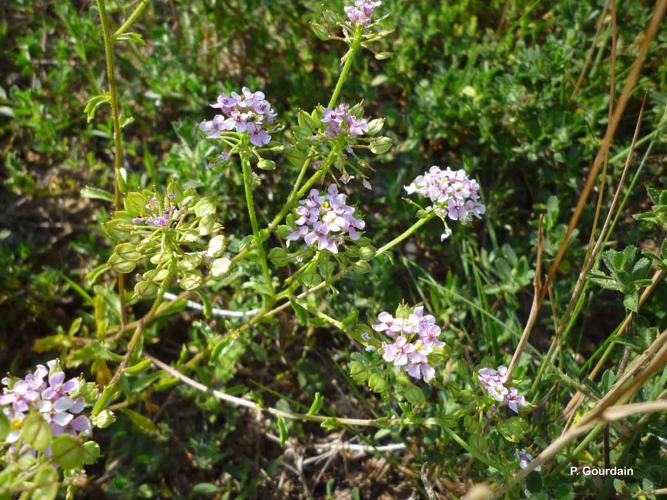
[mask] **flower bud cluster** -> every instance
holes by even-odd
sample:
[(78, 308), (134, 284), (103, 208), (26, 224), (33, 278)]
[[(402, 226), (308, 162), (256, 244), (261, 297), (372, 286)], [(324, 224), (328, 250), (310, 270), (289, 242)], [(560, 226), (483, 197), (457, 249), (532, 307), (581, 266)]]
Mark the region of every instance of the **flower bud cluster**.
[(371, 24), (373, 15), (376, 8), (380, 6), (383, 2), (379, 1), (361, 0), (356, 0), (354, 4), (344, 7), (344, 10), (350, 23), (355, 25), (367, 26)]
[(347, 134), (353, 136), (361, 136), (365, 134), (369, 131), (369, 126), (368, 121), (364, 118), (358, 118), (349, 112), (350, 107), (346, 104), (341, 104), (334, 109), (330, 108), (325, 109), (321, 120), (326, 126), (325, 134), (329, 137), (338, 137), (343, 134)]

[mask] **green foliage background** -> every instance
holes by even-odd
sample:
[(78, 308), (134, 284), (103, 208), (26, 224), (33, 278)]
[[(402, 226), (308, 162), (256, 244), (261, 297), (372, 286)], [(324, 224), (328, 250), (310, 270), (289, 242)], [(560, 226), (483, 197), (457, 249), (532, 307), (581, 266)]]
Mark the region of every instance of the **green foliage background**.
[[(404, 203), (402, 187), (432, 164), (464, 168), (480, 181), (488, 211), (484, 221), (441, 242), (438, 224), (428, 226), (395, 254), (395, 266), (374, 265), (370, 274), (345, 280), (329, 305), (340, 318), (355, 312), (371, 317), (401, 301), (426, 302), (437, 317), (478, 350), (470, 354), (477, 364), (491, 354), (494, 341), (510, 355), (530, 305), (537, 220), (545, 214), (547, 266), (551, 261), (605, 130), (609, 106), (610, 28), (606, 18), (598, 42), (593, 41), (603, 1), (387, 0), (382, 5), (396, 31), (382, 42), (393, 57), (380, 61), (368, 56), (356, 60), (343, 98), (349, 103), (364, 99), (367, 116), (383, 117), (396, 146), (380, 160), (371, 179), (374, 196), (358, 196), (374, 238), (383, 242), (409, 226), (414, 216)], [(74, 318), (85, 313), (89, 298), (79, 287), (88, 271), (109, 257), (97, 223), (110, 217), (101, 204), (78, 197), (84, 185), (113, 186), (110, 161), (111, 123), (107, 116), (88, 122), (82, 108), (104, 85), (104, 58), (96, 11), (90, 2), (18, 0), (0, 4), (0, 143), (3, 161), (0, 215), (0, 358), (3, 368), (22, 371), (36, 359), (32, 341), (68, 330)], [(214, 151), (197, 133), (196, 124), (207, 115), (207, 106), (220, 92), (246, 86), (263, 89), (284, 122), (295, 122), (297, 112), (327, 101), (344, 47), (317, 39), (308, 24), (321, 18), (322, 3), (308, 0), (154, 0), (137, 25), (146, 45), (127, 44), (118, 51), (119, 89), (130, 123), (124, 130), (129, 184), (140, 188), (172, 178), (215, 198), (227, 232), (240, 238), (248, 233), (240, 169), (208, 169)], [(203, 492), (224, 492), (233, 497), (262, 495), (279, 476), (278, 446), (258, 437), (249, 417), (185, 389), (170, 397), (198, 403), (187, 409), (167, 405), (155, 428), (139, 430), (130, 412), (106, 435), (106, 461), (97, 472), (121, 458), (112, 475), (96, 486), (111, 496), (181, 494), (194, 484)], [(298, 332), (298, 326), (284, 318), (254, 334), (254, 340), (229, 346), (216, 364), (198, 370), (198, 379), (295, 407), (308, 404), (317, 390), (336, 402), (336, 407), (383, 412), (383, 403), (352, 385), (345, 369), (355, 348), (325, 327)], [(644, 187), (664, 188), (667, 175), (664, 164), (667, 93), (667, 32), (663, 27), (653, 43), (610, 154), (608, 191), (615, 188), (643, 99), (647, 99), (638, 156), (654, 143), (612, 238), (612, 248), (621, 251), (630, 245), (653, 251), (660, 243), (660, 228), (635, 221), (630, 215), (652, 208)], [(586, 292), (584, 309), (570, 333), (561, 369), (578, 379), (581, 363), (623, 318), (625, 307), (617, 294), (592, 287)], [(619, 2), (616, 95), (620, 92), (652, 12), (652, 1)], [(402, 464), (418, 475), (422, 462), (438, 463), (446, 477), (456, 482), (462, 469), (448, 455), (446, 438), (431, 428), (404, 434), (414, 452), (412, 460)], [(593, 195), (563, 264), (554, 291), (556, 310), (564, 309), (584, 255), (594, 212)], [(166, 357), (177, 357), (184, 341), (195, 348), (217, 328), (194, 317), (162, 324), (159, 335)], [(281, 206), (296, 172), (286, 163), (263, 175), (259, 211), (267, 218)], [(651, 336), (648, 326), (664, 327), (667, 292), (662, 285), (642, 310), (631, 341), (640, 349)], [(643, 466), (635, 487), (647, 491), (659, 477), (656, 444), (651, 438), (641, 446), (632, 442), (627, 451)], [(381, 484), (361, 486), (362, 495), (402, 494), (406, 483), (419, 482), (394, 470)], [(564, 498), (600, 487), (582, 478), (563, 490), (554, 477), (532, 490)], [(341, 469), (316, 488), (319, 496), (334, 488), (356, 490), (355, 477), (345, 479)], [(544, 351), (553, 333), (551, 318), (544, 313), (531, 342)], [(149, 395), (134, 410), (156, 411), (165, 401), (164, 394)], [(219, 298), (228, 308), (255, 308), (222, 288)], [(110, 2), (110, 14), (119, 21), (132, 9), (132, 2)], [(307, 426), (289, 430), (308, 442), (324, 432)], [(545, 411), (545, 433), (535, 443), (560, 434)], [(591, 49), (591, 62), (579, 91), (574, 89)], [(243, 280), (253, 269), (240, 269), (234, 279)], [(326, 2), (329, 10), (342, 9), (342, 1)]]

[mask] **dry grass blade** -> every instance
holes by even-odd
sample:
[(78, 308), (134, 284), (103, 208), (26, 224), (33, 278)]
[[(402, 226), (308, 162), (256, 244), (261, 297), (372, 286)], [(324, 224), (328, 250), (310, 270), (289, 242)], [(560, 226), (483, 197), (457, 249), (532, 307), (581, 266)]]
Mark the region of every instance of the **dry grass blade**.
[(567, 249), (572, 234), (580, 219), (587, 201), (605, 157), (608, 152), (635, 85), (644, 62), (650, 45), (657, 32), (667, 7), (667, 0), (658, 0), (654, 12), (641, 45), (639, 52), (633, 64), (606, 132), (601, 145), (595, 158), (585, 184), (567, 228), (563, 239), (550, 269), (541, 293), (540, 302), (544, 299), (546, 289), (553, 281), (562, 259)]
[(544, 247), (543, 222), (543, 216), (539, 219), (538, 232), (538, 237), (536, 263), (536, 267), (534, 281), (534, 295), (529, 316), (507, 371), (507, 379), (509, 380), (520, 359), (521, 355), (527, 344), (538, 315), (541, 304), (540, 298), (542, 286), (542, 259)]

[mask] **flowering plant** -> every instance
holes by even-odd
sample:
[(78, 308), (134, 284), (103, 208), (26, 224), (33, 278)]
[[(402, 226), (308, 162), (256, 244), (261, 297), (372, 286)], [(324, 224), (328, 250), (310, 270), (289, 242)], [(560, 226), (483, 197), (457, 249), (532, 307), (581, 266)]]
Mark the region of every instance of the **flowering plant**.
[(110, 412), (91, 420), (90, 411), (97, 399), (98, 393), (96, 385), (84, 381), (81, 377), (67, 379), (58, 360), (51, 360), (45, 366), (40, 364), (22, 379), (9, 375), (2, 379), (3, 388), (0, 397), (0, 462), (5, 466), (1, 476), (5, 490), (18, 494), (32, 491), (38, 497), (53, 497), (57, 491), (60, 479), (59, 468), (65, 470), (67, 482), (71, 483), (77, 474), (82, 474), (83, 466), (93, 464), (100, 455), (99, 445), (90, 439), (93, 426), (102, 427), (109, 425), (114, 418)]
[[(228, 494), (237, 487), (226, 438), (250, 427), (284, 448), (283, 456), (273, 462), (300, 477), (307, 497), (313, 496), (303, 470), (324, 456), (303, 460), (298, 453), (321, 445), (303, 440), (303, 423), (317, 423), (336, 439), (328, 458), (345, 449), (373, 453), (410, 448), (403, 465), (432, 497), (434, 487), (462, 497), (471, 481), (494, 481), (497, 496), (514, 497), (522, 483), (541, 482), (539, 473), (555, 448), (590, 430), (592, 438), (633, 409), (609, 407), (629, 400), (660, 367), (664, 337), (650, 331), (642, 360), (604, 376), (604, 392), (574, 380), (589, 367), (572, 362), (564, 342), (584, 299), (578, 287), (560, 320), (557, 307), (563, 292), (554, 278), (576, 224), (556, 226), (558, 204), (551, 203), (531, 234), (537, 254), (535, 269), (499, 241), (493, 226), (503, 209), (486, 177), (480, 185), (476, 159), (451, 151), (452, 165), (465, 164), (466, 170), (423, 163), (431, 154), (446, 155), (432, 143), (401, 140), (396, 132), (384, 132), (386, 108), (368, 91), (361, 102), (345, 86), (362, 53), (369, 50), (379, 62), (392, 56), (382, 51), (388, 8), (379, 1), (360, 0), (315, 12), (312, 29), (320, 40), (340, 42), (345, 47), (329, 99), (289, 110), (297, 95), (284, 99), (263, 74), (244, 71), (219, 84), (213, 71), (190, 107), (196, 118), (183, 117), (177, 128), (181, 141), (154, 163), (150, 145), (122, 139), (132, 120), (119, 92), (114, 55), (121, 43), (138, 43), (142, 36), (128, 31), (149, 2), (142, 0), (125, 22), (112, 31), (104, 0), (96, 0), (105, 44), (106, 68), (105, 91), (87, 105), (89, 120), (98, 106), (109, 104), (111, 124), (102, 135), (113, 139), (114, 193), (88, 187), (83, 196), (110, 204), (98, 214), (108, 246), (81, 286), (74, 276), (62, 276), (81, 299), (69, 305), (81, 314), (67, 332), (61, 329), (34, 344), (36, 353), (59, 349), (62, 361), (38, 366), (23, 379), (10, 376), (3, 380), (0, 421), (0, 498), (15, 495), (55, 498), (62, 483), (72, 497), (77, 487), (86, 488), (83, 471), (100, 453), (91, 429), (111, 424), (117, 410), (131, 432), (100, 441), (129, 459), (145, 443), (170, 441), (169, 425), (162, 417), (170, 411), (189, 417), (183, 426), (188, 436), (173, 448), (193, 469), (222, 470), (227, 485), (200, 482), (188, 494)], [(643, 302), (665, 273), (659, 250), (638, 259), (637, 249), (604, 254), (610, 277), (595, 270), (596, 251), (607, 244), (609, 217), (594, 247), (595, 223), (580, 280), (622, 292), (631, 315), (619, 332), (634, 320)], [(545, 328), (537, 319), (549, 300), (557, 333), (546, 355), (526, 350), (531, 331)], [(534, 279), (533, 303), (523, 331), (517, 329), (525, 303), (522, 290)], [(574, 388), (567, 424), (553, 417), (563, 395)], [(446, 228), (439, 242), (420, 232), (437, 217)], [(82, 367), (99, 385), (67, 377), (64, 370)], [(180, 490), (156, 489), (142, 484), (141, 496), (180, 495)], [(612, 342), (594, 353), (593, 378), (605, 360)], [(660, 222), (658, 201), (643, 219)], [(136, 151), (142, 148), (146, 171), (137, 168)], [(560, 399), (541, 389), (540, 383), (558, 388)], [(584, 396), (591, 399), (591, 407), (576, 415)], [(375, 441), (387, 438), (401, 441), (382, 448)], [(372, 444), (341, 442), (346, 434)], [(585, 457), (586, 440), (570, 454)], [(374, 173), (375, 154), (384, 164), (382, 173)], [(475, 90), (466, 85), (461, 95), (475, 98)], [(195, 415), (176, 402), (192, 401)], [(408, 160), (401, 154), (411, 148), (419, 152)], [(489, 202), (494, 219), (483, 222)], [(547, 260), (554, 264), (547, 274), (540, 266)], [(463, 478), (450, 492), (451, 477)], [(648, 280), (653, 260), (658, 274)], [(124, 439), (135, 430), (142, 439)], [(396, 114), (385, 121), (394, 128)], [(260, 469), (268, 477), (274, 466)]]

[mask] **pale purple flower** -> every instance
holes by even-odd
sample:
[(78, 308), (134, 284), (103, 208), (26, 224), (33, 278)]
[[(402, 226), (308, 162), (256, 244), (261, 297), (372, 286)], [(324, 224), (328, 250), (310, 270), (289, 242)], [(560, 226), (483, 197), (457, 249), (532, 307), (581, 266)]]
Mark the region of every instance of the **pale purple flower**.
[(402, 367), (411, 377), (429, 382), (435, 377), (435, 370), (429, 362), (429, 356), (435, 347), (440, 347), (445, 344), (437, 338), (442, 331), (435, 323), (435, 316), (425, 314), (422, 306), (413, 309), (407, 318), (397, 318), (386, 312), (381, 312), (378, 316), (378, 322), (370, 326), (374, 330), (396, 340), (392, 343), (382, 342), (383, 358), (388, 362), (393, 362), (394, 366)]
[[(524, 450), (518, 450), (517, 453), (519, 460), (519, 464), (522, 469), (525, 469), (533, 460), (533, 456)], [(541, 471), (541, 465), (537, 465), (533, 470), (537, 472)]]
[(368, 26), (372, 21), (372, 17), (375, 9), (381, 5), (381, 1), (360, 0), (356, 0), (353, 5), (345, 6), (344, 10), (347, 16), (348, 20), (352, 25), (357, 24), (363, 26)]
[[(408, 194), (417, 193), (430, 199), (433, 204), (432, 208), (437, 214), (455, 221), (468, 222), (474, 217), (480, 218), (486, 211), (486, 206), (480, 202), (479, 185), (474, 179), (467, 176), (464, 170), (453, 170), (448, 167), (444, 170), (437, 166), (433, 166), (428, 172), (415, 178), (412, 183), (403, 187)], [(445, 233), (445, 238), (449, 235)]]
[(146, 213), (142, 216), (133, 217), (133, 223), (136, 225), (145, 225), (158, 228), (164, 228), (169, 226), (172, 221), (178, 214), (178, 207), (172, 203), (175, 199), (175, 193), (168, 193), (164, 205), (161, 205), (157, 198), (153, 197), (145, 204)]
[(427, 356), (420, 356), (411, 360), (410, 363), (407, 367), (406, 372), (412, 377), (416, 379), (421, 379), (428, 383), (434, 378), (436, 373), (434, 368), (429, 364)]
[(488, 391), (488, 388), (497, 385), (502, 385), (506, 383), (507, 377), (507, 366), (502, 365), (496, 370), (488, 368), (484, 368), (478, 371), (478, 378), (486, 390)]
[(63, 434), (69, 434), (74, 436), (79, 435), (87, 435), (92, 427), (89, 418), (83, 415), (80, 415), (70, 420), (66, 425), (53, 425), (52, 428), (53, 435), (57, 436)]
[(334, 109), (329, 108), (325, 108), (321, 122), (326, 125), (325, 133), (329, 138), (338, 137), (344, 134), (351, 136), (361, 136), (367, 133), (369, 129), (368, 121), (364, 118), (358, 118), (349, 112), (349, 105), (341, 104)]
[(505, 397), (504, 402), (513, 412), (518, 414), (518, 405), (521, 405), (525, 404), (525, 398), (523, 395), (519, 394), (517, 388), (511, 387)]
[(405, 337), (399, 336), (393, 344), (383, 344), (384, 351), (383, 358), (386, 362), (393, 362), (394, 366), (404, 366), (408, 364), (409, 359), (409, 355), (415, 351), (415, 346), (409, 342)]
[(373, 330), (380, 332), (384, 332), (388, 336), (392, 338), (394, 337), (396, 333), (402, 331), (403, 327), (403, 319), (399, 318), (395, 318), (387, 312), (383, 312), (378, 315), (378, 323), (371, 326)]
[(14, 411), (17, 412), (27, 412), (33, 402), (39, 399), (39, 392), (31, 388), (31, 383), (27, 382), (24, 380), (19, 380), (12, 386), (11, 390), (5, 389), (4, 394), (0, 398), (0, 405), (7, 405), (11, 404)]
[(505, 386), (507, 379), (508, 368), (505, 366), (499, 366), (497, 370), (485, 368), (478, 370), (478, 379), (489, 395), (497, 401), (506, 404), (513, 412), (518, 413), (518, 406), (525, 403), (525, 397), (519, 393), (515, 386), (509, 389)]
[(444, 345), (444, 342), (438, 339), (441, 332), (440, 326), (433, 325), (419, 331), (421, 341), (436, 347), (440, 347)]
[(507, 396), (509, 391), (504, 385), (500, 384), (495, 384), (489, 386), (487, 390), (488, 394), (498, 402), (504, 402)]
[(258, 147), (266, 145), (270, 142), (271, 138), (265, 128), (275, 121), (276, 114), (267, 100), (264, 93), (260, 91), (253, 92), (244, 86), (240, 95), (232, 91), (231, 96), (223, 95), (219, 96), (216, 103), (209, 106), (221, 110), (222, 114), (215, 115), (212, 120), (200, 122), (199, 128), (211, 138), (219, 137), (221, 133), (234, 130), (238, 133), (247, 133), (252, 144)]
[(79, 388), (79, 383), (78, 379), (65, 380), (65, 373), (61, 371), (49, 376), (48, 382), (48, 386), (42, 393), (42, 398), (45, 400), (50, 400), (57, 399), (70, 394), (78, 390)]
[[(39, 412), (44, 420), (49, 423), (54, 436), (65, 432), (75, 435), (88, 431), (91, 427), (90, 422), (86, 416), (82, 414), (86, 407), (85, 399), (75, 396), (80, 388), (80, 381), (76, 378), (67, 380), (64, 372), (59, 368), (57, 360), (47, 362), (48, 369), (42, 365), (38, 365), (34, 372), (29, 374), (23, 379), (16, 379), (12, 377), (6, 377), (1, 381), (5, 387), (0, 398), (0, 410), (12, 421), (12, 427), (5, 440), (9, 444), (15, 443), (20, 439), (22, 421), (29, 412)], [(44, 379), (48, 376), (48, 381)]]
[(339, 193), (336, 186), (332, 183), (326, 193), (321, 193), (314, 189), (310, 191), (308, 197), (300, 201), (296, 213), (298, 217), (295, 222), (296, 228), (287, 236), (287, 244), (294, 240), (303, 239), (307, 246), (317, 245), (318, 249), (338, 253), (338, 246), (344, 244), (346, 237), (353, 241), (360, 239), (358, 231), (365, 227), (364, 220), (354, 217), (355, 209), (346, 204), (346, 195)]

